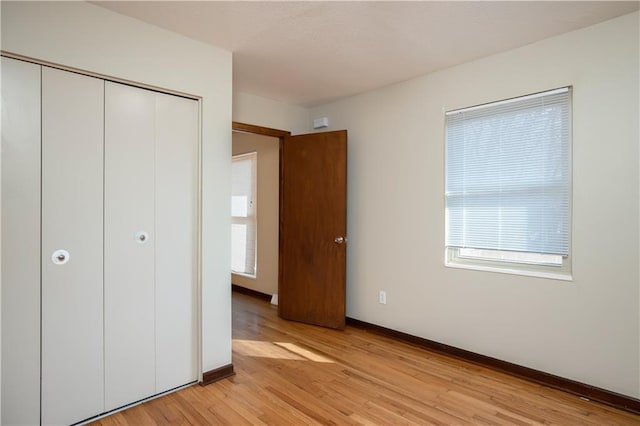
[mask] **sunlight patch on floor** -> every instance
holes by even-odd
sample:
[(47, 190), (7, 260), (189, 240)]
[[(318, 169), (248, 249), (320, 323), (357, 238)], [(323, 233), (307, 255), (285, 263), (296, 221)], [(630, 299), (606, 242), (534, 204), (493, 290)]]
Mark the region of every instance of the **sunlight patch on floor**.
[(333, 361), (325, 357), (303, 348), (293, 343), (281, 342), (272, 342), (233, 339), (233, 351), (244, 356), (303, 361), (310, 361), (324, 363), (333, 363)]
[(275, 342), (273, 343), (278, 346), (286, 349), (291, 352), (299, 355), (311, 361), (325, 363), (333, 363), (333, 361), (323, 356), (316, 354), (293, 343)]

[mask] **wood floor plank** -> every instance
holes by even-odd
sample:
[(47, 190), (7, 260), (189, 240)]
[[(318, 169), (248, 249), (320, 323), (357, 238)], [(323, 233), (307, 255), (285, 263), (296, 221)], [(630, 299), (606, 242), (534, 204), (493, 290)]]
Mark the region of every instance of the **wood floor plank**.
[(419, 347), (352, 327), (337, 331), (278, 319), (276, 308), (261, 299), (233, 292), (233, 361), (236, 375), (205, 387), (193, 386), (112, 415), (93, 423), (101, 426), (146, 425), (336, 425), (462, 425), (467, 424), (516, 425), (639, 425), (640, 416), (581, 399), (575, 396)]

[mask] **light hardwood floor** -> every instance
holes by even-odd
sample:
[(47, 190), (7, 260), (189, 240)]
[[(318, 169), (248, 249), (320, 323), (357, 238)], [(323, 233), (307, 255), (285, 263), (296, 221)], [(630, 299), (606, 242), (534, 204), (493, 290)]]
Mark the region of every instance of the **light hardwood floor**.
[(276, 308), (263, 300), (233, 292), (233, 359), (236, 375), (205, 387), (196, 385), (115, 414), (98, 421), (95, 425), (155, 425), (174, 424), (195, 425), (216, 424), (239, 425), (358, 424), (369, 425), (424, 424), (456, 425), (481, 424), (640, 425), (640, 417), (552, 389), (351, 327), (342, 332), (285, 321), (278, 318)]

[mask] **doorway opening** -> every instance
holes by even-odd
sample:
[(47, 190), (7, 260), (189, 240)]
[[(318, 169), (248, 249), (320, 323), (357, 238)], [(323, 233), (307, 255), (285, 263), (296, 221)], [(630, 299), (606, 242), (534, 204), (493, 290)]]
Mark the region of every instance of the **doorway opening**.
[[(235, 291), (247, 292), (276, 304), (278, 291), (280, 186), (279, 176), (280, 166), (280, 138), (290, 134), (290, 132), (233, 122), (232, 145), (233, 164), (232, 169), (232, 250), (231, 280)], [(255, 184), (250, 186), (251, 178)]]
[[(273, 141), (278, 140), (278, 214), (274, 215), (272, 225), (266, 227), (260, 226), (260, 211), (264, 209), (258, 189), (258, 257), (256, 279), (261, 275), (261, 261), (266, 253), (271, 253), (277, 260), (277, 280), (271, 279), (271, 285), (277, 285), (272, 301), (276, 301), (280, 318), (332, 328), (344, 329), (345, 324), (346, 302), (346, 248), (347, 130), (340, 130), (291, 136), (289, 132), (233, 122), (234, 134), (248, 134), (268, 137)], [(260, 248), (264, 230), (278, 231), (270, 249), (264, 250)], [(249, 292), (264, 294), (261, 290), (252, 289), (256, 281), (243, 284), (242, 288)], [(258, 159), (258, 188), (263, 185), (260, 175), (261, 165)], [(259, 143), (249, 149), (258, 149), (263, 145)], [(232, 279), (238, 282), (242, 277), (237, 275)], [(272, 276), (276, 276), (275, 267)]]

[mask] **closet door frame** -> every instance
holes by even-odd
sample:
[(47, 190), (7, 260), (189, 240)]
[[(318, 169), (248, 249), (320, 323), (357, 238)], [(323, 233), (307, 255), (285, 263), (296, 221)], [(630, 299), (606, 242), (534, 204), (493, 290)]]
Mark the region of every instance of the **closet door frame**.
[(169, 89), (162, 87), (85, 70), (27, 56), (4, 51), (0, 51), (0, 56), (48, 67), (101, 79), (107, 82), (113, 82), (149, 90), (164, 94), (176, 96), (197, 101), (197, 127), (196, 158), (197, 176), (195, 192), (196, 200), (196, 214), (195, 221), (196, 237), (194, 243), (195, 262), (194, 268), (195, 284), (194, 305), (195, 315), (197, 319), (195, 332), (196, 338), (195, 347), (196, 355), (197, 382), (203, 383), (203, 368), (202, 353), (203, 347), (202, 324), (202, 212), (203, 205), (202, 180), (203, 173), (202, 168), (202, 97), (194, 94)]

